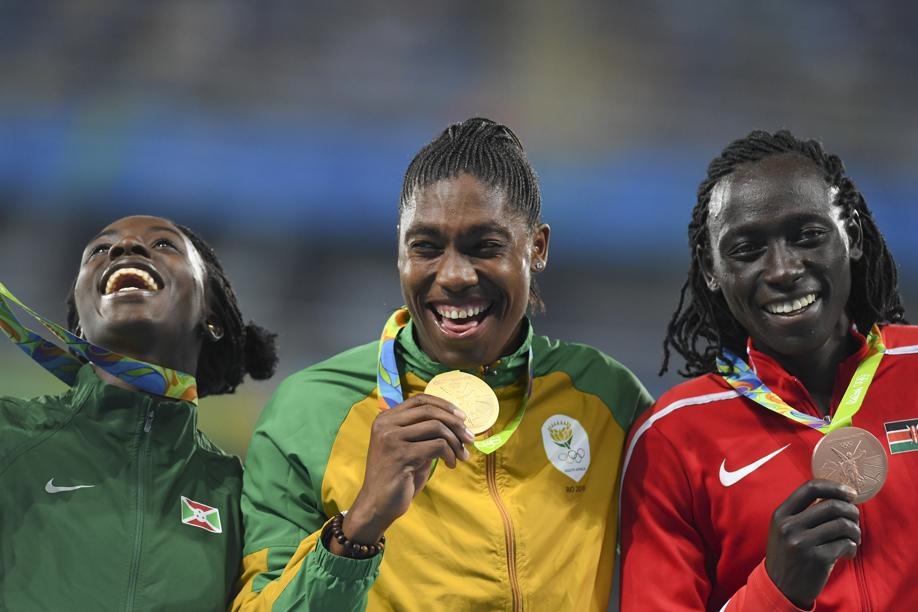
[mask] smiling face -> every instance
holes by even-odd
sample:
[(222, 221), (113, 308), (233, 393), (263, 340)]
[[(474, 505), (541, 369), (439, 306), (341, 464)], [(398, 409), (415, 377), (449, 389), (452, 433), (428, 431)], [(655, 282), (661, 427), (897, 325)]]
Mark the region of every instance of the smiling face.
[(188, 372), (195, 372), (201, 340), (200, 329), (207, 315), (204, 285), (205, 267), (200, 255), (183, 233), (170, 222), (157, 217), (133, 216), (120, 219), (102, 230), (85, 248), (74, 291), (75, 304), (84, 337), (93, 343), (130, 356)]
[(712, 192), (708, 218), (710, 251), (701, 251), (699, 256), (709, 289), (721, 292), (732, 314), (751, 336), (757, 348), (778, 358), (800, 356), (820, 351), (835, 351), (847, 340), (850, 323), (846, 308), (851, 288), (851, 261), (861, 257), (861, 232), (856, 220), (841, 220), (842, 208), (834, 204), (836, 190), (828, 185), (815, 164), (797, 155), (783, 154), (742, 166), (715, 186)]
[(467, 173), (455, 178), (442, 180), (417, 190), (402, 212), (399, 227), (399, 271), (403, 295), (415, 325), (420, 346), (432, 359), (453, 368), (470, 368), (494, 362), (517, 347), (528, 302), (532, 269), (546, 262), (549, 226), (529, 227), (522, 214), (509, 211), (503, 189), (488, 186)]

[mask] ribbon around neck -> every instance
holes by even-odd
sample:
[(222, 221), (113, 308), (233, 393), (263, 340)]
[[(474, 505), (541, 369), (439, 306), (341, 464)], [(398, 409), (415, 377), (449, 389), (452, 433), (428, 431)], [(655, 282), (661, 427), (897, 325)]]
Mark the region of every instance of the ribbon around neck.
[(829, 417), (821, 418), (797, 411), (767, 387), (744, 361), (730, 351), (724, 351), (725, 360), (717, 358), (717, 372), (738, 392), (758, 404), (791, 420), (826, 434), (839, 428), (851, 425), (853, 417), (859, 410), (868, 389), (872, 382), (886, 348), (882, 340), (878, 326), (874, 325), (867, 337), (868, 353), (860, 362), (836, 410), (834, 419)]
[[(197, 404), (198, 398), (196, 381), (193, 375), (128, 357), (95, 345), (75, 335), (61, 326), (37, 314), (14, 296), (4, 284), (0, 282), (0, 330), (27, 355), (67, 385), (72, 387), (76, 381), (77, 373), (83, 365), (81, 358), (92, 363), (111, 375), (144, 392)], [(16, 304), (68, 346), (70, 353), (22, 325), (13, 313), (7, 300)]]
[[(381, 410), (395, 407), (404, 400), (399, 373), (395, 348), (398, 333), (406, 326), (410, 319), (410, 314), (407, 308), (403, 307), (394, 312), (386, 322), (379, 341), (377, 376), (377, 389)], [(532, 389), (532, 349), (529, 348), (527, 360), (527, 391), (518, 411), (504, 429), (484, 439), (473, 441), (474, 446), (482, 453), (489, 454), (503, 446), (518, 428), (524, 415)]]

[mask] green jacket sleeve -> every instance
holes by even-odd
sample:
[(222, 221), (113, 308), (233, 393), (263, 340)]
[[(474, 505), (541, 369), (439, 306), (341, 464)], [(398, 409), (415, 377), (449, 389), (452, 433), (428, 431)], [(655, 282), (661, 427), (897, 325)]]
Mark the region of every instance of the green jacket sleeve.
[(367, 603), (367, 595), (378, 574), (382, 553), (368, 560), (350, 559), (331, 554), (318, 537), (329, 518), (325, 515), (321, 498), (321, 484), (331, 445), (347, 410), (328, 410), (328, 406), (340, 406), (343, 395), (320, 369), (310, 369), (295, 375), (281, 385), (263, 412), (248, 450), (241, 502), (245, 528), (243, 572), (232, 610), (364, 610)]

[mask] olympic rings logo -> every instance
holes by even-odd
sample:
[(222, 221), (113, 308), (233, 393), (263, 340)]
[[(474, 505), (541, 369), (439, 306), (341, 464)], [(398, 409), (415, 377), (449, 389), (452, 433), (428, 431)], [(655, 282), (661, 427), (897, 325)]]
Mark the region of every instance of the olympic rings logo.
[(584, 460), (586, 452), (581, 448), (574, 450), (568, 450), (557, 454), (557, 459), (562, 462), (569, 464), (579, 464)]

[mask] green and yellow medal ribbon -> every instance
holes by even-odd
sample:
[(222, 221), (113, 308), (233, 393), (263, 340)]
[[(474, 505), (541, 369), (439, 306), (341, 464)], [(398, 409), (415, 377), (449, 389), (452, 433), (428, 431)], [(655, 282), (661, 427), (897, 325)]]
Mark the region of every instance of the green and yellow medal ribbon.
[[(83, 364), (83, 360), (91, 362), (103, 370), (138, 389), (149, 393), (197, 404), (198, 397), (196, 381), (193, 375), (127, 357), (93, 344), (75, 335), (68, 330), (37, 314), (14, 296), (4, 284), (0, 283), (0, 330), (24, 352), (40, 365), (70, 387), (75, 383), (77, 374)], [(69, 352), (22, 325), (11, 310), (9, 303), (14, 303), (40, 323), (55, 336), (67, 345)]]
[(738, 392), (758, 404), (791, 420), (826, 434), (839, 428), (851, 425), (853, 417), (859, 410), (869, 387), (873, 380), (886, 348), (883, 342), (878, 326), (874, 325), (867, 337), (868, 352), (860, 362), (836, 410), (834, 418), (820, 418), (797, 411), (766, 386), (743, 360), (729, 351), (724, 351), (725, 359), (717, 358), (717, 371)]

